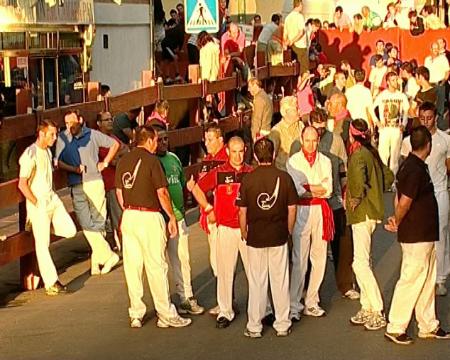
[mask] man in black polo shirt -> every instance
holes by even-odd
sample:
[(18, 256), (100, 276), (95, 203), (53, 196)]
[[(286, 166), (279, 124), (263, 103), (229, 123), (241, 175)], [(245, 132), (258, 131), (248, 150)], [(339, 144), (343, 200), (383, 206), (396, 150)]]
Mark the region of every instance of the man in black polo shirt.
[(431, 152), (431, 135), (425, 126), (420, 126), (412, 131), (410, 138), (412, 151), (401, 166), (397, 175), (397, 187), (398, 191), (395, 203), (395, 214), (389, 218), (385, 227), (388, 231), (397, 232), (402, 251), (402, 262), (400, 278), (396, 284), (389, 314), (389, 323), (385, 337), (397, 344), (410, 344), (414, 341), (405, 333), (414, 311), (417, 320), (419, 329), (418, 338), (450, 339), (450, 335), (439, 326), (439, 322), (436, 318), (435, 305), (436, 260), (435, 253), (435, 241), (439, 241), (438, 210), (437, 202), (434, 193), (434, 189), (425, 160)]
[(272, 164), (274, 160), (274, 143), (265, 137), (255, 143), (254, 150), (255, 158), (259, 165), (254, 172), (250, 173), (243, 179), (236, 203), (239, 208), (239, 223), (243, 240), (247, 240), (248, 252), (248, 276), (249, 288), (248, 321), (244, 336), (255, 338), (261, 337), (262, 326), (262, 320), (266, 312), (268, 284), (269, 278), (275, 311), (275, 321), (272, 325), (277, 332), (277, 336), (286, 336), (290, 333), (291, 322), (289, 315), (290, 308), (289, 285), (288, 249), (287, 240), (292, 233), (295, 222), (298, 197), (294, 184), (288, 173), (278, 169)]
[(167, 188), (168, 184), (160, 163), (155, 154), (158, 142), (158, 136), (154, 129), (147, 124), (137, 129), (136, 134), (137, 147), (122, 157), (117, 165), (115, 179), (117, 196), (119, 203), (124, 210), (121, 223), (123, 246), (123, 259), (125, 276), (130, 300), (129, 314), (132, 328), (142, 328), (142, 320), (146, 313), (146, 304), (142, 301), (143, 293), (143, 270), (145, 269), (156, 312), (158, 317), (157, 326), (162, 328), (173, 327), (183, 327), (191, 324), (191, 319), (186, 319), (179, 316), (174, 305), (170, 301), (170, 296), (168, 280), (168, 266), (165, 255), (167, 242), (166, 225), (160, 210), (161, 206), (169, 218), (168, 230), (171, 237), (175, 237), (177, 233), (177, 222), (171, 204), (171, 200)]

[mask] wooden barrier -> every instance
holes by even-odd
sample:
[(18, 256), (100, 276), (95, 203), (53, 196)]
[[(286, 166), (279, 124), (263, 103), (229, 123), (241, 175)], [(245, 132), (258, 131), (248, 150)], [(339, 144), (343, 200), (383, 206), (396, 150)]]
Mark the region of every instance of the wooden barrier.
[[(63, 125), (63, 117), (66, 112), (72, 110), (78, 110), (88, 125), (95, 124), (97, 114), (102, 111), (110, 111), (113, 115), (122, 112), (137, 108), (150, 106), (161, 100), (167, 100), (172, 101), (190, 99), (194, 102), (209, 95), (227, 91), (233, 91), (244, 84), (238, 77), (238, 73), (233, 76), (213, 82), (207, 82), (167, 86), (160, 84), (146, 87), (108, 98), (104, 101), (95, 101), (67, 106), (27, 115), (21, 115), (4, 119), (0, 133), (0, 141), (15, 141), (21, 144), (18, 148), (22, 151), (34, 135), (39, 119), (52, 119), (59, 125)], [(25, 230), (26, 211), (25, 206), (25, 199), (18, 189), (18, 178), (0, 184), (0, 209), (10, 208), (15, 206), (19, 206), (19, 232), (0, 242), (0, 266), (19, 258), (21, 270), (21, 283), (24, 289), (35, 289), (37, 285), (35, 281), (37, 272), (36, 260), (34, 250), (34, 242), (31, 234)], [(196, 111), (190, 111), (190, 127), (169, 131), (168, 134), (171, 148), (199, 144), (203, 138), (203, 127), (195, 124)], [(298, 66), (286, 65), (273, 66), (269, 65), (257, 68), (257, 79), (264, 80), (274, 76), (290, 77), (298, 75)], [(226, 134), (238, 129), (243, 125), (244, 117), (251, 113), (247, 111), (234, 114), (219, 120), (219, 125)], [(54, 177), (55, 189), (59, 190), (66, 187), (66, 174), (55, 170)], [(195, 163), (184, 168), (187, 178), (198, 173), (201, 167), (201, 163)], [(59, 240), (57, 236), (52, 236), (51, 242)]]

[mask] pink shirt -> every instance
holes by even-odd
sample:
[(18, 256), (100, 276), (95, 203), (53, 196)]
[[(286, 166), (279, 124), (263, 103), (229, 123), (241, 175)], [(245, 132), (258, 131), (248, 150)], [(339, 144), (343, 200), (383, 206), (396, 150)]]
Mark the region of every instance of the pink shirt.
[(311, 88), (310, 85), (306, 85), (302, 90), (297, 90), (297, 101), (298, 109), (301, 117), (302, 116), (308, 114), (314, 109), (314, 103), (315, 105), (313, 93)]
[(223, 56), (224, 52), (225, 44), (230, 40), (234, 42), (238, 45), (240, 51), (242, 52), (245, 46), (245, 36), (243, 32), (239, 30), (239, 34), (237, 39), (235, 40), (231, 38), (229, 32), (227, 31), (222, 35), (220, 43), (221, 43), (221, 52)]

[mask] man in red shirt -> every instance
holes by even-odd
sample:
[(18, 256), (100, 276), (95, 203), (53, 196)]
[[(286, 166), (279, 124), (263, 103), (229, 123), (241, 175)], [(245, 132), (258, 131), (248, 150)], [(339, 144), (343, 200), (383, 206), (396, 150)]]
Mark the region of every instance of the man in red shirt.
[[(205, 129), (204, 138), (207, 154), (202, 161), (202, 167), (197, 179), (200, 179), (206, 175), (211, 170), (218, 166), (222, 165), (228, 161), (228, 156), (224, 142), (222, 130), (217, 124), (213, 124)], [(210, 263), (214, 276), (217, 276), (216, 255), (217, 227), (215, 223), (208, 223), (207, 215), (200, 207), (200, 225), (204, 231), (208, 234), (208, 241), (210, 249)], [(208, 311), (212, 315), (218, 315), (220, 310), (217, 305)], [(195, 182), (192, 177), (187, 184), (187, 189), (191, 191), (195, 184)], [(209, 203), (214, 203), (214, 197), (211, 193), (207, 195)]]
[[(234, 204), (244, 175), (253, 170), (250, 166), (244, 163), (245, 144), (240, 137), (233, 137), (228, 141), (227, 152), (230, 159), (224, 164), (215, 168), (199, 179), (198, 183), (193, 187), (192, 192), (200, 206), (208, 216), (208, 222), (217, 224), (216, 260), (217, 264), (217, 298), (220, 311), (217, 318), (217, 328), (227, 328), (235, 316), (232, 305), (234, 272), (239, 251), (246, 273), (247, 263), (247, 247), (245, 241), (241, 239), (239, 223), (239, 208)], [(210, 204), (205, 194), (210, 191), (214, 191), (214, 205)]]
[[(107, 112), (100, 112), (97, 117), (97, 125), (99, 130), (103, 133), (113, 138), (120, 143), (120, 148), (114, 159), (109, 166), (104, 169), (101, 174), (104, 182), (106, 198), (107, 213), (110, 220), (112, 231), (114, 235), (115, 244), (110, 244), (113, 248), (116, 247), (121, 252), (121, 240), (119, 234), (119, 230), (120, 220), (122, 216), (122, 210), (117, 200), (115, 182), (115, 167), (117, 162), (123, 154), (125, 154), (129, 150), (127, 146), (120, 141), (117, 137), (112, 134), (112, 126), (113, 122), (111, 113)], [(107, 156), (109, 149), (101, 147), (99, 149), (99, 161), (103, 161), (106, 156)]]

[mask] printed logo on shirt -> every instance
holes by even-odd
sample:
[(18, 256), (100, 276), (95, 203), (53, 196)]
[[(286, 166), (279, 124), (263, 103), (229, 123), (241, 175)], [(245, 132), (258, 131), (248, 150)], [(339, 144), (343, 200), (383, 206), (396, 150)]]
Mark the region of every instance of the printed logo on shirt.
[(278, 176), (275, 188), (271, 196), (267, 193), (262, 193), (258, 195), (257, 200), (257, 204), (259, 208), (265, 211), (267, 211), (271, 209), (275, 204), (278, 198), (279, 192), (280, 183), (280, 179)]
[(132, 189), (134, 185), (142, 160), (140, 159), (139, 159), (133, 171), (133, 175), (129, 172), (124, 173), (122, 176), (122, 183), (124, 188), (127, 189)]

